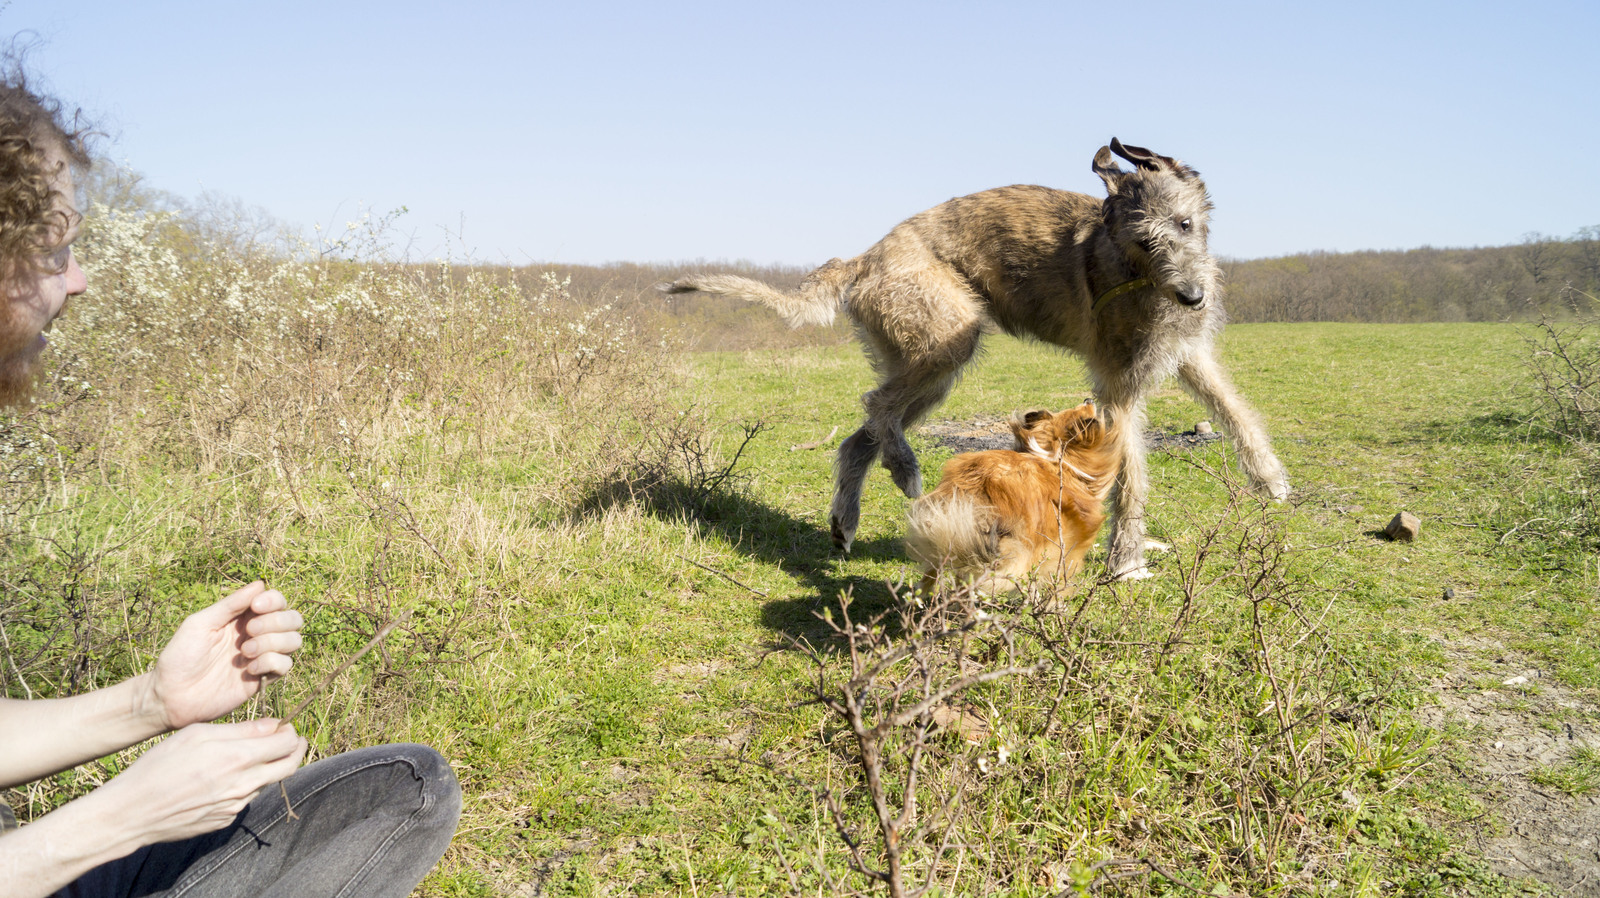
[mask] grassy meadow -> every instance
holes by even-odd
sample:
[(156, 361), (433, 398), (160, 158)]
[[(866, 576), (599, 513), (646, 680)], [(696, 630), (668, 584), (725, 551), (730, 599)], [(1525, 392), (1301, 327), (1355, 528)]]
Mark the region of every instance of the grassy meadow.
[[(1504, 830), (1494, 799), (1465, 774), (1488, 736), (1464, 722), (1422, 726), (1442, 676), (1459, 672), (1513, 710), (1543, 687), (1582, 699), (1536, 727), (1596, 727), (1600, 680), (1599, 586), (1580, 454), (1538, 424), (1528, 367), (1530, 329), (1511, 325), (1235, 325), (1224, 334), (1224, 361), (1267, 423), (1294, 485), (1290, 503), (1264, 506), (1240, 490), (1225, 444), (1152, 455), (1151, 535), (1174, 544), (1141, 584), (1086, 583), (1067, 602), (945, 600), (919, 611), (904, 598), (903, 499), (880, 471), (870, 479), (855, 553), (836, 557), (825, 532), (833, 446), (856, 426), (871, 371), (851, 344), (698, 354), (552, 275), (529, 283), (485, 271), (306, 258), (222, 258), (178, 241), (158, 216), (93, 219), (81, 246), (92, 289), (56, 328), (51, 376), (37, 407), (12, 416), (2, 433), (9, 550), (0, 562), (5, 691), (19, 697), (78, 691), (144, 669), (178, 619), (234, 585), (263, 576), (306, 613), (308, 640), (294, 671), (248, 713), (289, 709), (389, 619), (411, 614), (384, 646), (335, 683), (299, 721), (317, 756), (380, 740), (429, 742), (454, 762), (467, 796), (456, 843), (420, 891), (435, 896), (889, 894), (901, 885), (949, 895), (1484, 895), (1538, 893), (1547, 886), (1497, 868), (1481, 838)], [(1088, 392), (1081, 365), (1050, 349), (997, 336), (936, 418), (961, 421), (1080, 401)], [(23, 817), (40, 814), (112, 775), (133, 755), (127, 752), (8, 795)], [(1594, 794), (1595, 753), (1578, 751), (1540, 771), (1576, 802)], [(1206, 414), (1174, 385), (1150, 403), (1152, 429), (1188, 430)], [(1416, 543), (1390, 543), (1379, 531), (1402, 508), (1423, 520)], [(1543, 674), (1527, 686), (1503, 686), (1494, 663), (1509, 654)], [(930, 482), (950, 452), (920, 432), (911, 436)]]

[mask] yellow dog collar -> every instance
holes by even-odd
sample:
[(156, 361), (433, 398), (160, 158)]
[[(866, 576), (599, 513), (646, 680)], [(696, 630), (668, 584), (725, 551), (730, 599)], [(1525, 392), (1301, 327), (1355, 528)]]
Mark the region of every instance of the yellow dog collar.
[(1092, 304), (1092, 310), (1097, 311), (1108, 300), (1134, 290), (1150, 286), (1152, 281), (1147, 277), (1142, 277), (1122, 283), (1109, 289), (1100, 295)]

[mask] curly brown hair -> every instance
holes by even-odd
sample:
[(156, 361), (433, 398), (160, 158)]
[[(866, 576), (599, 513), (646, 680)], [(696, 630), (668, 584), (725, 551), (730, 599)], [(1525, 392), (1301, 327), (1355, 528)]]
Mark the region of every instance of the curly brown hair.
[(8, 286), (17, 280), (49, 272), (60, 262), (50, 259), (72, 226), (72, 197), (60, 197), (58, 176), (62, 164), (86, 168), (91, 162), (85, 143), (86, 129), (79, 127), (76, 113), (69, 124), (60, 102), (31, 91), (21, 65), (14, 57), (0, 63), (0, 285)]
[(13, 299), (42, 277), (67, 271), (72, 256), (60, 250), (74, 223), (73, 197), (62, 195), (62, 167), (88, 168), (90, 159), (76, 113), (69, 127), (61, 104), (30, 89), (16, 44), (0, 51), (0, 408), (20, 406), (30, 396), (40, 370), (41, 335), (37, 326)]

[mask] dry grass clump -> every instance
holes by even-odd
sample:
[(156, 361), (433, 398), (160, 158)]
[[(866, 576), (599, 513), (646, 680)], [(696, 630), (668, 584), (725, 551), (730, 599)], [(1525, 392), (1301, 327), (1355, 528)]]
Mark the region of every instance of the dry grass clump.
[[(632, 420), (651, 421), (667, 370), (665, 344), (644, 338), (632, 322), (604, 305), (579, 306), (566, 282), (547, 273), (532, 290), (479, 269), (410, 265), (321, 257), (215, 254), (186, 257), (169, 215), (120, 215), (102, 208), (93, 209), (81, 246), (93, 288), (61, 330), (57, 385), (116, 397), (101, 408), (106, 428), (142, 422), (134, 431), (188, 457), (203, 474), (272, 470), (288, 490), (297, 476), (331, 463), (338, 469), (361, 469), (405, 454), (407, 437), (424, 430), (450, 433), (459, 452), (469, 442), (482, 455), (533, 432), (550, 440), (572, 420), (608, 406)], [(112, 453), (146, 450), (122, 440)], [(618, 396), (637, 407), (616, 408)], [(302, 496), (296, 512), (311, 512)]]
[[(1535, 400), (1542, 418), (1554, 433), (1578, 443), (1591, 446), (1600, 441), (1600, 320), (1592, 315), (1567, 324), (1560, 324), (1549, 319), (1542, 319), (1530, 341), (1530, 368), (1535, 384)], [(1595, 301), (1586, 294), (1579, 294), (1592, 305)]]

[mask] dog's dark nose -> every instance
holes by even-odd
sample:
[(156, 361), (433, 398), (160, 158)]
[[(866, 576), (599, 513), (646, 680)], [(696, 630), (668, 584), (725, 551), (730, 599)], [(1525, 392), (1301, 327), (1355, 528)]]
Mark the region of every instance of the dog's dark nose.
[(1197, 288), (1191, 287), (1183, 287), (1176, 290), (1176, 299), (1185, 306), (1196, 307), (1202, 304), (1205, 299), (1205, 295), (1203, 291)]

